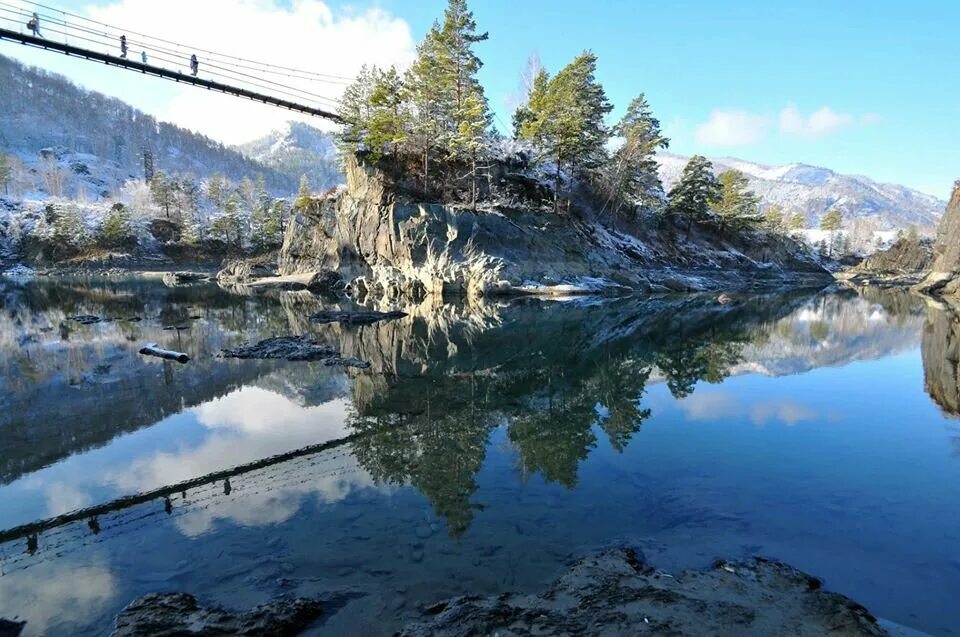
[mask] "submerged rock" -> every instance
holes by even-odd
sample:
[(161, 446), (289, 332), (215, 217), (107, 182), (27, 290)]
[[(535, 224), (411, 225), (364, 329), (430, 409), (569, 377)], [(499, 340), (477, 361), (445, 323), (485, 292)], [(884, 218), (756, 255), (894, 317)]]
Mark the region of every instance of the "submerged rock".
[(261, 259), (254, 260), (248, 259), (236, 259), (227, 262), (221, 270), (217, 273), (216, 278), (219, 281), (232, 282), (236, 283), (243, 282), (247, 282), (258, 278), (273, 277), (277, 275), (277, 267), (275, 263)]
[(361, 310), (353, 311), (325, 310), (314, 314), (310, 316), (310, 321), (317, 323), (338, 323), (358, 325), (363, 324), (372, 324), (380, 321), (391, 320), (406, 317), (407, 313), (400, 311), (393, 311), (385, 312)]
[(710, 569), (668, 575), (643, 562), (640, 555), (632, 549), (613, 549), (580, 561), (542, 593), (459, 597), (427, 607), (423, 620), (408, 626), (400, 634), (407, 636), (530, 635), (578, 634), (721, 635), (754, 636), (793, 635), (883, 636), (888, 634), (864, 607), (842, 595), (822, 590), (820, 580), (782, 563), (759, 558), (742, 562), (717, 562)]
[(111, 320), (93, 315), (77, 315), (75, 316), (68, 317), (68, 321), (69, 320), (79, 323), (82, 325), (90, 325), (102, 322), (107, 322)]
[(230, 635), (246, 635), (262, 637), (285, 637), (299, 634), (322, 614), (322, 606), (319, 601), (302, 598), (272, 601), (245, 612), (233, 612), (217, 606), (201, 607), (194, 596), (183, 593), (151, 593), (138, 598), (126, 607), (117, 617), (112, 637), (146, 637), (184, 635), (207, 637)]
[(305, 336), (283, 336), (266, 339), (255, 344), (232, 349), (223, 349), (220, 354), (225, 358), (254, 359), (283, 359), (291, 361), (313, 361), (334, 358), (339, 358), (339, 351), (327, 345), (321, 344)]
[(209, 281), (211, 278), (209, 274), (201, 272), (183, 271), (165, 273), (162, 278), (163, 283), (170, 287), (194, 283)]

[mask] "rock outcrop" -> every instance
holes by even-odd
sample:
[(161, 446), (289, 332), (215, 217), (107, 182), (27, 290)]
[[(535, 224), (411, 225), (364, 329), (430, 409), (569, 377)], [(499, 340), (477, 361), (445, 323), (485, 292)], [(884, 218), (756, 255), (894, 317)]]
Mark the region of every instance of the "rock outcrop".
[(941, 223), (938, 239), (935, 249), (936, 259), (930, 272), (926, 277), (917, 287), (918, 291), (929, 294), (945, 296), (954, 296), (960, 293), (960, 179), (955, 183), (953, 192)]
[(534, 635), (605, 634), (614, 635), (708, 635), (884, 636), (888, 634), (864, 607), (842, 595), (823, 590), (820, 581), (785, 564), (760, 558), (744, 562), (716, 562), (711, 569), (669, 575), (645, 563), (633, 549), (614, 549), (583, 560), (539, 595), (505, 594), (486, 597), (473, 596), (459, 597), (426, 608), (428, 617), (400, 632), (405, 636)]
[(506, 294), (579, 294), (621, 289), (670, 291), (764, 287), (801, 280), (823, 282), (831, 278), (810, 254), (794, 242), (760, 233), (746, 237), (659, 236), (655, 229), (643, 240), (570, 215), (548, 213), (538, 209), (497, 208), (479, 211), (457, 206), (407, 201), (380, 170), (351, 159), (346, 166), (347, 186), (299, 208), (288, 228), (278, 261), (280, 275), (289, 276), (328, 271), (338, 272), (349, 290), (357, 296), (410, 297), (449, 293), (472, 297)]
[(885, 250), (879, 251), (865, 259), (855, 267), (843, 273), (837, 277), (856, 285), (875, 285), (879, 286), (912, 285), (919, 283), (928, 273), (934, 262), (934, 244), (932, 240), (905, 237), (899, 240)]
[(111, 637), (143, 637), (163, 635), (191, 635), (199, 637), (211, 637), (227, 635), (245, 635), (261, 637), (281, 637), (297, 635), (319, 618), (322, 612), (322, 604), (318, 601), (300, 598), (289, 600), (278, 600), (254, 608), (245, 612), (234, 612), (215, 606), (201, 607), (194, 596), (183, 593), (151, 593), (138, 598), (124, 609), (116, 619), (116, 627)]

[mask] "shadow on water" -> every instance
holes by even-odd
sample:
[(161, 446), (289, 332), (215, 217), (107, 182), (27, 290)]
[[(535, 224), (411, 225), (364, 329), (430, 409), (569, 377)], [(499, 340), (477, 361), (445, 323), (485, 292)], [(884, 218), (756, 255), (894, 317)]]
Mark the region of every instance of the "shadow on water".
[[(266, 518), (279, 525), (306, 506), (301, 496), (318, 491), (321, 501), (351, 501), (347, 494), (360, 487), (390, 494), (409, 488), (424, 497), (452, 543), (464, 538), (497, 492), (482, 497), (483, 473), (498, 445), (509, 447), (520, 480), (576, 492), (589, 457), (603, 448), (615, 456), (624, 454), (661, 407), (650, 399), (651, 388), (662, 386), (675, 401), (692, 398), (706, 386), (748, 373), (782, 377), (884, 357), (915, 347), (921, 323), (927, 392), (945, 409), (955, 414), (960, 404), (957, 376), (957, 319), (947, 309), (925, 308), (917, 298), (901, 292), (814, 292), (738, 297), (728, 304), (700, 295), (549, 302), (530, 299), (470, 306), (415, 306), (404, 319), (364, 326), (314, 325), (306, 318), (325, 303), (306, 293), (244, 294), (204, 285), (171, 288), (143, 281), (1, 284), (0, 507), (4, 490), (99, 448), (111, 452), (125, 436), (216, 405), (222, 407), (247, 390), (284, 398), (306, 423), (304, 435), (281, 441), (288, 447), (254, 447), (249, 458), (216, 466), (201, 465), (181, 477), (158, 473), (135, 499), (128, 487), (105, 489), (78, 513), (63, 518), (21, 517), (0, 538), (0, 567), (7, 576), (88, 550), (92, 536), (101, 547), (151, 535), (167, 519), (186, 533), (191, 519), (206, 516), (204, 534), (216, 519), (234, 519), (249, 526), (268, 498), (274, 510), (281, 501), (284, 514)], [(371, 369), (345, 372), (315, 364), (216, 359), (219, 349), (283, 334), (306, 334), (339, 347), (343, 356), (370, 361)], [(193, 361), (183, 366), (136, 355), (147, 340), (191, 354)], [(342, 404), (342, 420), (327, 439), (311, 439), (314, 413)], [(119, 599), (77, 624), (94, 627), (124, 602)], [(82, 326), (68, 317), (86, 313), (113, 320)], [(273, 432), (268, 415), (243, 426)], [(381, 537), (367, 527), (356, 535), (380, 543)], [(344, 528), (357, 523), (346, 506)], [(414, 563), (422, 560), (422, 549), (413, 544)], [(234, 512), (215, 518), (217, 506)], [(421, 539), (434, 532), (429, 519)], [(130, 593), (150, 586), (128, 585)]]

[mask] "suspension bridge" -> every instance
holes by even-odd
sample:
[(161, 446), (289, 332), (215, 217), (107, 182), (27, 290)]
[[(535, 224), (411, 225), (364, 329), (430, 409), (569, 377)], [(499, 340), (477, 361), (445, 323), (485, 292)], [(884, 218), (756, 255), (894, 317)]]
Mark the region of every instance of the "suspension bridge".
[[(23, 2), (15, 3), (0, 0), (0, 40), (49, 51), (209, 90), (341, 123), (345, 121), (335, 112), (339, 105), (336, 99), (318, 91), (338, 94), (353, 78), (321, 73), (238, 57), (188, 45), (111, 25), (47, 5)], [(191, 69), (191, 56), (196, 56), (198, 69), (195, 74)]]

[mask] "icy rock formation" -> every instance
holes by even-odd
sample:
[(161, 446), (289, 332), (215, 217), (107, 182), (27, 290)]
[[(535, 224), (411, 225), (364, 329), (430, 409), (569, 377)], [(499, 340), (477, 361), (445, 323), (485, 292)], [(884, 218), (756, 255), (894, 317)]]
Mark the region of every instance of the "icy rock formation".
[(945, 296), (954, 296), (960, 294), (960, 179), (955, 183), (952, 195), (941, 223), (938, 241), (935, 249), (936, 259), (928, 276), (919, 284), (918, 289), (926, 293)]
[(482, 210), (405, 200), (381, 171), (350, 158), (346, 167), (347, 187), (301, 207), (288, 227), (278, 261), (280, 275), (289, 276), (327, 270), (337, 272), (355, 295), (394, 298), (453, 293), (471, 298), (504, 294), (592, 294), (623, 289), (673, 291), (748, 287), (775, 284), (804, 277), (823, 281), (828, 275), (811, 256), (791, 241), (758, 234), (734, 243), (694, 236), (689, 242), (675, 237), (642, 240), (568, 215), (548, 213), (532, 205), (529, 210), (503, 207)]

